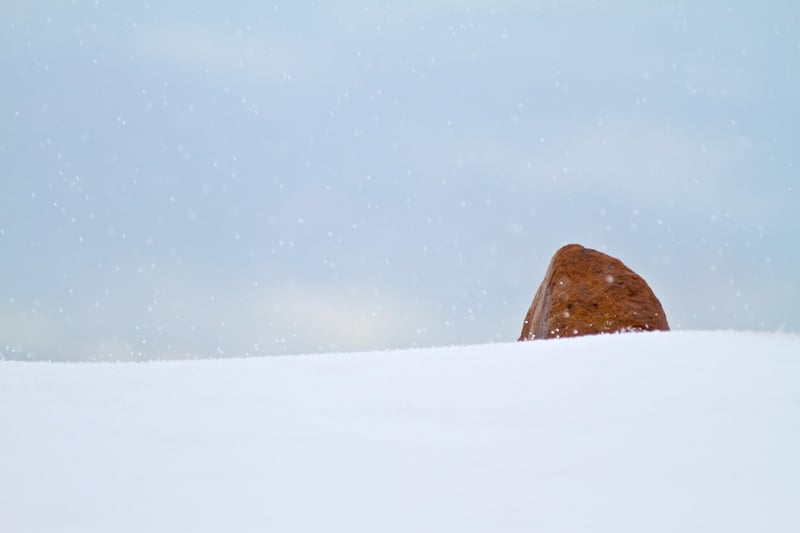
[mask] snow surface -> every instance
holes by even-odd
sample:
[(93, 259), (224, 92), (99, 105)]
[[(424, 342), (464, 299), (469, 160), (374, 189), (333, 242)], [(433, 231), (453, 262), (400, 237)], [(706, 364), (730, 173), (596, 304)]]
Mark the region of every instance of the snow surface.
[(71, 364), (0, 362), (0, 529), (5, 532), (237, 532), (534, 532), (800, 532), (800, 336), (721, 332), (676, 332), (602, 336), (550, 341), (388, 352), (183, 362)]

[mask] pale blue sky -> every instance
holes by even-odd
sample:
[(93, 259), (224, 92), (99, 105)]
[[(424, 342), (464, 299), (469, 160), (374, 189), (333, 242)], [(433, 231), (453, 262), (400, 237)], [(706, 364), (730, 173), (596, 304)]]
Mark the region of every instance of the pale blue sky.
[(575, 241), (619, 257), (650, 281), (675, 329), (746, 329), (800, 331), (798, 153), (800, 137), (800, 10), (794, 2), (739, 3), (586, 1), (264, 2), (75, 2), (0, 2), (0, 315), (0, 355), (9, 358), (72, 360), (230, 356), (513, 341), (551, 255), (561, 245)]

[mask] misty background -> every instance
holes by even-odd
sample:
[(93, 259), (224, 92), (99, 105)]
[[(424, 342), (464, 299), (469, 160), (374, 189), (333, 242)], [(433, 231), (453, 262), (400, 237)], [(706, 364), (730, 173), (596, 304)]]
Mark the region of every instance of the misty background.
[(108, 2), (103, 1), (0, 1), (0, 357), (8, 359), (133, 360), (260, 355), (513, 341), (553, 252), (572, 241), (613, 254), (644, 277), (659, 297), (673, 329), (739, 329), (800, 332), (798, 154), (800, 144), (800, 10), (794, 2), (731, 3), (723, 2), (453, 1)]

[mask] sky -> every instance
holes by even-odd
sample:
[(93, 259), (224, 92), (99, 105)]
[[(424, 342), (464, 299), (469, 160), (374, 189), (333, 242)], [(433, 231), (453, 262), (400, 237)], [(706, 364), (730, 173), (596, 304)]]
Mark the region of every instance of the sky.
[(134, 2), (0, 1), (0, 344), (1, 358), (67, 361), (234, 357), (514, 341), (553, 252), (572, 241), (617, 256), (646, 279), (662, 302), (673, 330), (724, 329), (800, 332), (798, 150), (800, 139), (800, 8), (793, 2), (732, 2), (449, 1)]

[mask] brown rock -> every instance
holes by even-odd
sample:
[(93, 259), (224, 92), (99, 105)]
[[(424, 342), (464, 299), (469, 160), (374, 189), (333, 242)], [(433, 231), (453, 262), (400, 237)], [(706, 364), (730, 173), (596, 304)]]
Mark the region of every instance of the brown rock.
[(525, 319), (519, 340), (545, 339), (627, 331), (669, 330), (665, 313), (659, 301), (643, 278), (638, 275), (619, 260), (598, 251), (586, 248), (577, 244), (571, 244), (560, 248), (552, 258), (544, 279), (538, 289)]

